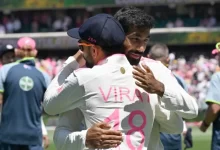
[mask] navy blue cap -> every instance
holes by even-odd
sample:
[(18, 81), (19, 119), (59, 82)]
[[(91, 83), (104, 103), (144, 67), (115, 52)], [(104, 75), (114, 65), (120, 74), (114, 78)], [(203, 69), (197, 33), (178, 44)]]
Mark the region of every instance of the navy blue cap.
[(108, 14), (99, 14), (97, 15), (96, 15), (87, 19), (80, 27), (81, 28), (74, 28), (67, 31), (67, 33), (70, 37), (87, 41), (87, 42), (104, 47), (112, 48), (122, 46), (124, 42), (125, 38), (125, 34), (123, 29), (120, 23), (112, 16)]
[(0, 45), (0, 57), (3, 57), (1, 56), (7, 52), (14, 51), (14, 47), (12, 45), (8, 44), (6, 45)]

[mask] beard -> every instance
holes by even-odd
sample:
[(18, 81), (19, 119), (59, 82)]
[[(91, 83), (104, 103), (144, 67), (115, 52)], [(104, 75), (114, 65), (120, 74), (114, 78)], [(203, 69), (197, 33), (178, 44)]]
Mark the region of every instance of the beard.
[[(145, 54), (142, 52), (140, 52), (136, 50), (130, 50), (126, 55), (126, 56), (128, 60), (131, 65), (138, 65), (140, 61), (141, 57)], [(137, 58), (132, 57), (132, 54), (139, 56), (138, 55), (140, 56)]]
[(93, 62), (92, 64), (92, 62), (87, 59), (89, 58), (86, 58), (83, 54), (83, 57), (85, 61), (85, 66), (88, 68), (93, 68), (94, 64)]
[(87, 68), (93, 68), (94, 64), (89, 62), (86, 60), (86, 64), (85, 64)]

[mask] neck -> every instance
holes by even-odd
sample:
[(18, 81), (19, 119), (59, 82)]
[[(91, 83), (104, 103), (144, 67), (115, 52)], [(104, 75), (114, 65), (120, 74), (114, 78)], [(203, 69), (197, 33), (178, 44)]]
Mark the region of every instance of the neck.
[(95, 64), (99, 64), (102, 60), (106, 59), (107, 57), (104, 53), (103, 51), (100, 51), (99, 55), (97, 55), (96, 59), (94, 59)]

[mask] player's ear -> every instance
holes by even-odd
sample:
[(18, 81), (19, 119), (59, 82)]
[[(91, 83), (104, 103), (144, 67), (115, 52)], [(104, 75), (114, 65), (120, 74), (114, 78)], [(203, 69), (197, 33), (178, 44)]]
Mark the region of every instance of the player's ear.
[(24, 53), (22, 50), (16, 48), (14, 51), (15, 55), (15, 56), (20, 57), (24, 57), (25, 54)]
[(170, 61), (170, 60), (169, 56), (166, 60), (167, 65), (169, 65)]
[(31, 51), (31, 57), (36, 57), (38, 53), (39, 52), (35, 49)]
[(100, 48), (101, 47), (94, 45), (96, 46), (92, 46), (92, 54), (93, 58), (97, 58), (99, 54)]
[(129, 50), (132, 45), (131, 44), (130, 40), (126, 37), (124, 41), (123, 45), (125, 49), (125, 50)]

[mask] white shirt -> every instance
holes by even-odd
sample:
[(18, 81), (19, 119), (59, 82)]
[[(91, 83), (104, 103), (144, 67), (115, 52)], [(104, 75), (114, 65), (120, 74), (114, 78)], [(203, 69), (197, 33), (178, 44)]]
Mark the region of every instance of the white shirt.
[[(146, 116), (148, 124), (143, 128), (143, 132), (145, 135), (145, 141), (142, 149), (147, 149), (148, 143), (150, 139), (151, 131), (153, 125), (154, 119), (159, 122), (166, 124), (162, 126), (161, 131), (165, 130), (170, 133), (181, 133), (183, 126), (181, 117), (175, 113), (170, 113), (170, 111), (164, 109), (159, 105), (158, 96), (154, 94), (149, 94), (150, 101), (147, 100), (147, 95), (143, 98), (143, 102), (137, 101), (134, 103), (129, 102), (133, 101), (132, 96), (128, 95), (128, 90), (124, 88), (119, 89), (119, 94), (121, 89), (120, 99), (123, 96), (127, 97), (127, 102), (115, 102), (115, 95), (111, 96), (111, 88), (102, 90), (102, 94), (105, 100), (110, 102), (106, 99), (111, 97), (112, 102), (106, 103), (97, 100), (97, 94), (91, 91), (98, 91), (97, 87), (108, 87), (111, 83), (124, 85), (128, 85), (124, 87), (129, 87), (129, 92), (138, 88), (130, 81), (133, 81), (132, 74), (128, 74), (125, 78), (121, 78), (119, 68), (122, 65), (128, 73), (133, 71), (127, 59), (125, 64), (125, 56), (115, 56), (115, 55), (106, 59), (107, 63), (95, 67), (94, 71), (86, 69), (80, 76), (77, 76), (78, 72), (74, 72), (79, 79), (78, 81), (85, 84), (85, 83), (92, 82), (86, 85), (85, 91), (90, 91), (93, 95), (90, 97), (87, 95), (85, 100), (80, 99), (80, 102), (74, 102), (75, 107), (79, 107), (80, 109), (74, 109), (72, 102), (76, 93), (72, 91), (73, 95), (69, 95), (71, 103), (66, 104), (63, 100), (67, 98), (61, 98), (69, 92), (58, 94), (56, 93), (56, 89), (66, 78), (77, 65), (74, 65), (74, 61), (66, 65), (58, 76), (57, 76), (49, 87), (45, 95), (45, 111), (50, 114), (53, 114), (65, 112), (66, 113), (61, 114), (59, 124), (55, 132), (54, 141), (58, 149), (79, 149), (84, 149), (86, 131), (80, 131), (79, 126), (83, 118), (82, 112), (85, 118), (87, 128), (93, 124), (105, 120), (105, 117), (115, 113), (120, 113), (123, 119), (117, 118), (113, 119), (121, 123), (121, 124), (115, 126), (124, 133), (126, 140), (119, 146), (123, 149), (138, 147), (140, 146), (142, 138), (141, 134), (135, 133), (131, 135), (132, 140), (133, 138), (137, 139), (132, 141), (126, 136), (131, 128), (130, 125), (134, 127), (131, 122), (127, 123), (129, 119), (134, 121), (136, 126), (142, 127), (142, 124), (146, 124), (141, 120), (145, 120), (144, 114)], [(164, 106), (171, 109), (176, 110), (173, 106), (169, 106), (170, 95), (166, 96), (166, 90), (164, 96), (161, 100), (165, 100)], [(142, 119), (137, 118), (140, 116), (129, 116), (132, 115), (126, 112), (126, 108), (129, 104), (133, 105), (131, 108), (127, 107), (127, 111), (133, 111), (142, 115)], [(185, 102), (181, 107), (178, 101), (178, 111), (185, 108)], [(192, 113), (196, 116), (198, 110), (193, 110), (195, 111), (188, 114), (192, 117)], [(117, 111), (111, 110), (111, 108), (121, 108)], [(165, 122), (172, 119), (174, 119), (171, 124)], [(86, 102), (86, 107), (79, 104)], [(93, 71), (95, 78), (91, 79)], [(141, 94), (145, 93), (140, 88)], [(101, 79), (102, 79), (102, 82), (96, 82)], [(95, 99), (91, 98), (95, 94)], [(173, 102), (177, 102), (176, 97)], [(111, 77), (112, 72), (115, 76)], [(87, 77), (90, 72), (90, 78)], [(84, 74), (86, 78), (82, 78)], [(81, 93), (77, 90), (77, 94)], [(163, 126), (167, 126), (164, 130)], [(70, 133), (75, 130), (77, 132)], [(118, 82), (114, 82), (115, 79)], [(64, 90), (66, 90), (64, 84)], [(93, 99), (89, 101), (89, 98)], [(106, 111), (107, 108), (110, 111)], [(174, 123), (176, 125), (172, 127)], [(121, 60), (123, 57), (124, 61)], [(116, 91), (113, 87), (114, 92)], [(72, 79), (68, 81), (73, 81)]]

